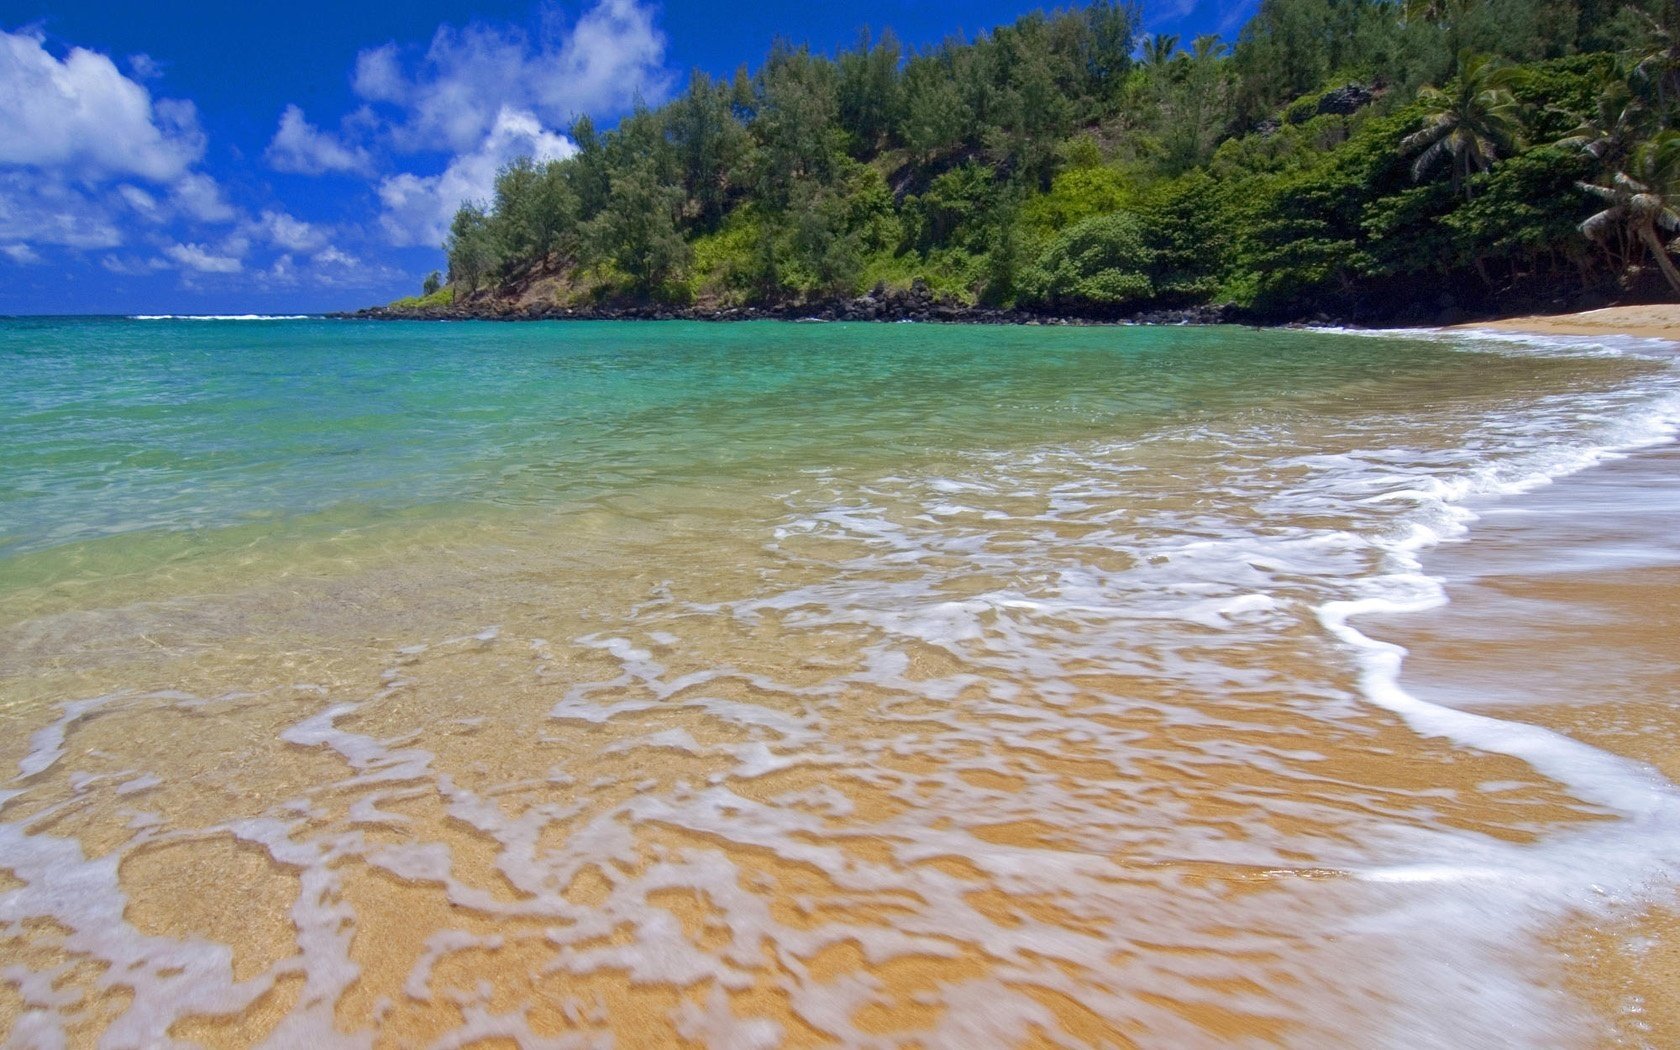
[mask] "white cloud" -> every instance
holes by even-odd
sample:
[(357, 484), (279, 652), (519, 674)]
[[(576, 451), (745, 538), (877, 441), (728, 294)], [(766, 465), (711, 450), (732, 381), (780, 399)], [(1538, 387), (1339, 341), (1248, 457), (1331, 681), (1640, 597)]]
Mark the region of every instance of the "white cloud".
[(163, 72), (159, 63), (150, 56), (144, 53), (129, 55), (127, 60), (133, 77), (138, 80), (145, 80), (161, 78)]
[(23, 242), (37, 245), (50, 244), (81, 249), (111, 248), (122, 243), (122, 235), (111, 214), (112, 209), (104, 200), (58, 180), (30, 171), (0, 169), (0, 242)]
[(164, 254), (172, 259), (184, 269), (204, 273), (238, 273), (244, 268), (240, 259), (231, 255), (217, 255), (203, 245), (195, 243), (185, 244), (176, 243), (164, 248)]
[[(153, 225), (181, 218), (193, 223), (223, 223), (238, 217), (215, 180), (196, 168), (205, 151), (205, 140), (192, 102), (154, 97), (144, 85), (120, 72), (110, 57), (82, 48), (71, 48), (61, 60), (48, 51), (39, 32), (26, 30), (15, 33), (0, 32), (0, 243), (15, 241), (26, 246), (50, 244), (85, 250), (119, 247), (137, 218)], [(127, 60), (137, 78), (157, 77), (157, 64), (139, 54)]]
[(171, 202), (179, 212), (192, 219), (203, 222), (226, 222), (236, 217), (237, 211), (223, 199), (221, 188), (209, 175), (197, 172), (181, 176), (172, 187)]
[(405, 275), (387, 266), (367, 262), (335, 246), (330, 245), (301, 259), (291, 251), (280, 254), (267, 267), (250, 271), (249, 278), (256, 287), (273, 290), (294, 288), (306, 283), (325, 288), (356, 288), (389, 287), (393, 281), (402, 280)]
[(359, 260), (335, 247), (329, 247), (313, 256), (313, 262), (320, 266), (334, 266), (346, 268), (353, 268), (359, 265)]
[(83, 177), (134, 176), (161, 183), (181, 177), (203, 154), (204, 140), (191, 102), (165, 99), (154, 101), (145, 87), (123, 75), (106, 55), (75, 47), (61, 61), (46, 51), (42, 37), (26, 32), (0, 34), (0, 164), (73, 171)]
[(269, 164), (277, 170), (301, 174), (316, 175), (332, 172), (362, 173), (370, 168), (370, 158), (365, 148), (349, 146), (336, 137), (309, 123), (298, 105), (288, 105), (281, 116), (278, 128), (265, 154)]
[(264, 210), (255, 222), (247, 224), (246, 229), (261, 236), (274, 246), (288, 252), (306, 252), (315, 250), (327, 244), (331, 234), (321, 227), (296, 218), (287, 213), (270, 210)]
[(122, 257), (107, 255), (101, 259), (101, 266), (112, 273), (124, 276), (145, 276), (170, 267), (163, 259), (155, 257), (143, 260), (132, 256)]
[(520, 29), (476, 24), (463, 29), (441, 26), (413, 71), (405, 70), (401, 51), (392, 43), (359, 54), (352, 86), (368, 102), (395, 105), (404, 112), (392, 132), (398, 148), (408, 150), (441, 149), (460, 154), (476, 149), (494, 127), (501, 113), (510, 109), (531, 113), (549, 126), (567, 126), (576, 115), (624, 110), (638, 99), (657, 101), (669, 91), (669, 74), (663, 69), (665, 38), (654, 23), (654, 10), (633, 0), (600, 0), (566, 32), (547, 33), (535, 42)]
[(402, 71), (396, 43), (388, 43), (380, 47), (365, 50), (358, 54), (352, 87), (359, 96), (370, 101), (401, 103), (410, 95), (410, 87)]
[(129, 207), (142, 216), (153, 221), (159, 221), (162, 217), (161, 207), (156, 197), (139, 187), (129, 184), (122, 184), (117, 187), (117, 194)]
[(0, 253), (6, 256), (13, 262), (20, 265), (26, 265), (40, 261), (40, 256), (28, 244), (17, 243), (8, 245), (0, 246)]
[(545, 129), (534, 114), (504, 108), (475, 150), (455, 157), (441, 174), (426, 176), (404, 173), (382, 179), (378, 191), (384, 208), (380, 222), (392, 244), (436, 246), (442, 243), (452, 219), (463, 202), (488, 199), (493, 192), (496, 173), (504, 165), (519, 156), (530, 156), (540, 162), (570, 156), (577, 150), (569, 138)]

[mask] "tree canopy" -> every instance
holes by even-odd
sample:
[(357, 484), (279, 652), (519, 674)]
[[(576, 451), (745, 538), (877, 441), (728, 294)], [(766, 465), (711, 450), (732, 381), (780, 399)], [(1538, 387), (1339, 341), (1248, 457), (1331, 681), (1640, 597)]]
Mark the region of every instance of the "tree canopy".
[(614, 301), (798, 303), (920, 283), (953, 300), (1108, 315), (1159, 304), (1230, 303), (1261, 313), (1342, 312), (1500, 296), (1525, 286), (1647, 288), (1656, 276), (1673, 281), (1673, 120), (1680, 103), (1680, 16), (1670, 0), (1265, 0), (1235, 39), (1144, 37), (1137, 5), (1097, 0), (910, 53), (890, 32), (862, 33), (855, 46), (830, 56), (778, 40), (761, 64), (719, 81), (696, 71), (678, 97), (602, 130), (584, 116), (569, 131), (578, 152), (562, 161), (512, 163), (499, 174), (492, 199), (464, 204), (445, 244), (454, 299), (537, 294), (565, 304)]

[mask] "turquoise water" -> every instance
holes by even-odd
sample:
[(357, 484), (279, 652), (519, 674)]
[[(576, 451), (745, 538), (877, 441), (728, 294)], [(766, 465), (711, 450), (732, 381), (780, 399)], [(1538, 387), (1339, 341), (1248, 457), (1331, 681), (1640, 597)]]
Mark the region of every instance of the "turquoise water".
[[(485, 324), (92, 320), (0, 322), (0, 551), (13, 555), (125, 533), (205, 530), (339, 511), (358, 519), (453, 502), (514, 506), (580, 499), (647, 482), (693, 481), (711, 475), (785, 475), (811, 468), (934, 457), (977, 448), (1019, 448), (1068, 439), (1136, 436), (1179, 421), (1231, 419), (1274, 405), (1337, 415), (1352, 395), (1378, 393), (1391, 407), (1428, 407), (1455, 396), (1484, 397), (1548, 371), (1567, 381), (1581, 362), (1518, 363), (1507, 357), (1469, 355), (1425, 343), (1223, 329), (1125, 328), (961, 328), (905, 325)], [(1598, 379), (1627, 374), (1625, 364), (1602, 362)]]
[[(1680, 882), (1680, 791), (1640, 766), (1537, 726), (1420, 701), (1399, 688), (1400, 652), (1360, 632), (1370, 613), (1436, 610), (1446, 596), (1421, 559), (1431, 545), (1467, 538), (1479, 508), (1675, 434), (1680, 392), (1672, 350), (1632, 343), (1238, 329), (60, 319), (0, 322), (0, 770), (0, 1008), (0, 1041), (51, 1044), (102, 1032), (109, 1045), (460, 1046), (490, 1035), (558, 1045), (690, 1046), (1343, 1045), (1601, 1046), (1604, 1019), (1569, 996), (1553, 930), (1566, 916), (1619, 916)], [(1483, 630), (1529, 662), (1548, 658), (1493, 623)]]

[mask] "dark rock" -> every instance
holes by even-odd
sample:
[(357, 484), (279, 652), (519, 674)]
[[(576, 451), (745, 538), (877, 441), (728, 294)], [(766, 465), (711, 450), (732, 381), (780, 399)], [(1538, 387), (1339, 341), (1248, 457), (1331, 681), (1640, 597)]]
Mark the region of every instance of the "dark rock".
[(1375, 96), (1371, 89), (1361, 84), (1352, 83), (1325, 93), (1318, 101), (1317, 112), (1323, 114), (1349, 115), (1369, 104), (1374, 100)]

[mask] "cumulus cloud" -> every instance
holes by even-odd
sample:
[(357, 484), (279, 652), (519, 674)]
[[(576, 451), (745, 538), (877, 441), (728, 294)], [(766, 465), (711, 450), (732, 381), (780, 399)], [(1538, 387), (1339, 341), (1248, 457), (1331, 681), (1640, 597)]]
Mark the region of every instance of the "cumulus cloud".
[(220, 186), (207, 174), (195, 172), (183, 176), (175, 182), (171, 189), (170, 200), (180, 214), (202, 222), (225, 222), (234, 218), (238, 213), (224, 198)]
[(242, 260), (232, 255), (219, 255), (203, 245), (196, 243), (185, 244), (175, 243), (164, 248), (164, 254), (184, 269), (204, 273), (215, 273), (224, 274), (240, 272), (243, 268)]
[(437, 246), (443, 241), (452, 217), (464, 202), (487, 199), (492, 193), (497, 170), (519, 156), (530, 156), (539, 162), (571, 156), (577, 149), (568, 138), (545, 129), (533, 113), (504, 108), (475, 150), (455, 157), (440, 174), (427, 176), (404, 173), (382, 179), (378, 191), (383, 208), (380, 223), (392, 244)]
[(311, 255), (300, 257), (290, 252), (279, 255), (265, 268), (248, 271), (249, 280), (257, 287), (269, 290), (291, 289), (307, 284), (325, 288), (363, 288), (389, 286), (391, 282), (403, 279), (403, 274), (387, 266), (368, 262), (337, 247), (329, 246)]
[(418, 62), (406, 62), (403, 50), (393, 43), (361, 52), (357, 60), (352, 87), (367, 102), (398, 107), (402, 114), (391, 129), (398, 149), (408, 150), (438, 149), (458, 153), (473, 152), (493, 129), (501, 113), (509, 109), (530, 113), (551, 127), (564, 126), (583, 112), (601, 113), (626, 109), (639, 98), (657, 102), (669, 90), (669, 76), (663, 67), (665, 38), (654, 22), (654, 10), (633, 0), (601, 0), (568, 29), (558, 28), (535, 39), (520, 29), (476, 24), (463, 29), (441, 26)]
[(18, 33), (0, 32), (0, 164), (76, 172), (83, 177), (134, 176), (161, 183), (177, 179), (202, 157), (205, 142), (192, 103), (180, 100), (152, 99), (145, 87), (123, 75), (106, 55), (73, 47), (62, 61), (46, 51), (42, 37), (27, 31)]
[[(191, 101), (154, 97), (139, 81), (123, 74), (108, 55), (73, 47), (60, 58), (49, 52), (40, 33), (26, 30), (14, 33), (0, 31), (0, 241), (84, 249), (106, 249), (120, 246), (137, 218), (150, 225), (181, 219), (196, 223), (223, 223), (238, 217), (217, 182), (197, 167), (205, 152), (205, 138)], [(137, 78), (156, 77), (157, 65), (140, 55), (128, 60)]]
[(328, 230), (295, 217), (287, 213), (270, 210), (264, 210), (256, 221), (247, 225), (247, 232), (258, 234), (269, 243), (287, 252), (306, 252), (315, 250), (327, 245), (331, 235)]
[(40, 256), (27, 244), (17, 243), (13, 244), (0, 246), (0, 252), (16, 264), (23, 265), (31, 264), (40, 261)]
[(365, 148), (348, 145), (337, 137), (309, 123), (300, 107), (288, 104), (281, 116), (278, 128), (265, 154), (269, 164), (277, 170), (299, 174), (318, 175), (333, 172), (364, 173), (370, 168), (370, 156)]
[(108, 205), (76, 187), (32, 171), (0, 169), (0, 241), (59, 246), (80, 249), (110, 248), (122, 243), (123, 237)]

